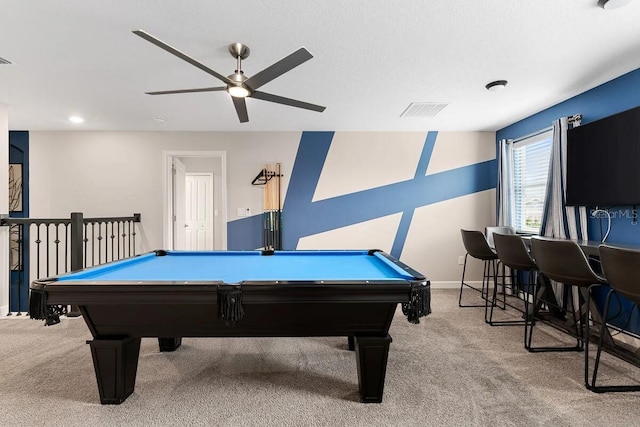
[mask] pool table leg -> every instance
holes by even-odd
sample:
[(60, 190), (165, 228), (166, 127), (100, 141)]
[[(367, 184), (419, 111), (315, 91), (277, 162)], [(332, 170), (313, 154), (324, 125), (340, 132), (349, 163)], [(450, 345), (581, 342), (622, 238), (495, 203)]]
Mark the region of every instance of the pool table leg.
[(355, 345), (354, 336), (348, 336), (348, 348), (350, 351), (354, 351), (355, 349)]
[(139, 338), (97, 338), (86, 343), (90, 344), (101, 404), (121, 404), (134, 391), (141, 339)]
[(160, 352), (171, 352), (177, 350), (181, 345), (181, 337), (173, 337), (169, 338), (163, 337), (158, 337), (159, 348)]
[(392, 340), (390, 335), (383, 337), (356, 336), (355, 341), (359, 387), (361, 401), (365, 403), (380, 403), (382, 400), (389, 347)]

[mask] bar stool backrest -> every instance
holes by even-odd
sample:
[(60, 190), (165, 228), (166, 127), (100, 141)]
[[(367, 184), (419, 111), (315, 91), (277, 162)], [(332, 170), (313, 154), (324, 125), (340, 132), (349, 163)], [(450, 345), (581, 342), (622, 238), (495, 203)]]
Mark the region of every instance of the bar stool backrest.
[(485, 233), (486, 239), (488, 243), (491, 248), (495, 248), (494, 238), (493, 237), (495, 233), (506, 234), (516, 234), (515, 229), (510, 226), (486, 226), (485, 229)]
[(495, 249), (500, 260), (505, 265), (513, 269), (524, 271), (529, 271), (537, 269), (537, 265), (530, 255), (524, 242), (520, 236), (515, 234), (506, 234), (494, 233), (493, 237), (495, 246)]
[(618, 293), (635, 303), (640, 305), (640, 251), (635, 250), (618, 248), (605, 245), (599, 247), (600, 258), (604, 274), (610, 286)]
[(461, 231), (463, 243), (466, 250), (469, 255), (480, 260), (495, 260), (499, 258), (489, 245), (483, 233), (479, 231), (462, 229)]
[(568, 240), (559, 240), (535, 236), (531, 238), (531, 251), (540, 272), (541, 272), (550, 279), (564, 284), (587, 287), (593, 284), (600, 283), (606, 283), (605, 279), (597, 275), (590, 266), (588, 261), (584, 253), (576, 242)]

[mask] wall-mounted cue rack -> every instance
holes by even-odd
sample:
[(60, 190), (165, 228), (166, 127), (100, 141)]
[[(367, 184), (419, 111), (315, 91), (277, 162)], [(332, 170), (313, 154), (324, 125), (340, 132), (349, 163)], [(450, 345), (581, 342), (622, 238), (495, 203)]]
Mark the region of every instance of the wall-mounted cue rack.
[(273, 250), (282, 250), (282, 221), (281, 172), (281, 163), (274, 163), (270, 164), (265, 164), (264, 167), (251, 183), (255, 185), (263, 186), (263, 248)]

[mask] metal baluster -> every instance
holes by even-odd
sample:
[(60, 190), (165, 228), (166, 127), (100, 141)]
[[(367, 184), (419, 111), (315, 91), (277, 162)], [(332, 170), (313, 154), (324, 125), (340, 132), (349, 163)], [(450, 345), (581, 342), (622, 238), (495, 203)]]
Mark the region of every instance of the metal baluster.
[[(125, 247), (125, 237), (127, 237), (127, 233), (125, 233), (124, 228), (124, 221), (120, 221), (119, 223), (118, 221), (118, 231), (120, 231), (120, 227), (122, 224), (122, 234), (120, 235), (122, 238), (122, 258), (124, 258), (126, 257), (124, 249)], [(120, 245), (118, 245), (118, 252), (120, 251)], [(120, 258), (120, 254), (118, 253), (118, 258)]]
[(96, 240), (95, 235), (95, 222), (91, 222), (91, 238), (92, 246), (91, 244), (92, 252), (91, 261), (93, 267), (95, 264), (95, 244)]
[(56, 224), (55, 227), (55, 238), (54, 242), (55, 246), (55, 274), (58, 275), (59, 273), (59, 242), (60, 244), (59, 235), (59, 225), (61, 224)]
[(83, 224), (83, 266), (86, 267), (88, 266), (88, 240), (89, 242), (88, 235), (88, 224)]
[(41, 278), (40, 271), (40, 245), (42, 241), (41, 242), (40, 235), (40, 224), (36, 224), (36, 230), (37, 238), (35, 242), (36, 244), (36, 279), (37, 279)]
[(101, 248), (102, 238), (102, 232), (101, 225), (102, 224), (98, 223), (98, 238), (97, 236), (98, 244), (98, 264), (102, 263), (101, 262), (101, 254), (102, 246)]
[(112, 261), (115, 260), (115, 253), (114, 248), (115, 240), (114, 242), (115, 234), (114, 235), (115, 222), (113, 221), (111, 221), (111, 236), (110, 234), (111, 241), (111, 259)]
[(46, 276), (50, 278), (50, 253), (49, 242), (50, 238), (49, 235), (50, 231), (49, 224), (45, 224), (46, 230), (46, 241), (45, 245), (46, 249)]
[(70, 268), (69, 267), (69, 254), (70, 250), (69, 241), (69, 224), (64, 224), (65, 231), (64, 250), (64, 272), (68, 272)]
[(133, 225), (133, 229), (131, 234), (133, 242), (132, 241), (133, 249), (133, 255), (137, 254), (136, 253), (136, 242), (135, 244), (136, 229), (135, 224), (131, 224)]

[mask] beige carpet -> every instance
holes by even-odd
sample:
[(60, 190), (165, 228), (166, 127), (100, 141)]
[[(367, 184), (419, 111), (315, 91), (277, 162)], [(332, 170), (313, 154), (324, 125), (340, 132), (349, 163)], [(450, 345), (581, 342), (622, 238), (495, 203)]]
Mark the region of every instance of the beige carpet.
[[(155, 339), (143, 339), (135, 392), (122, 405), (106, 406), (100, 405), (89, 347), (84, 342), (91, 337), (82, 319), (64, 319), (60, 325), (45, 327), (40, 321), (11, 318), (0, 319), (0, 426), (64, 425), (69, 426), (162, 425), (241, 426), (509, 426), (627, 426), (640, 424), (640, 393), (595, 394), (586, 390), (582, 383), (583, 353), (558, 353), (530, 354), (522, 348), (522, 327), (490, 327), (484, 323), (482, 308), (457, 308), (457, 290), (433, 290), (432, 313), (418, 325), (409, 324), (399, 311), (391, 328), (393, 340), (390, 350), (383, 404), (359, 404), (355, 355), (346, 348), (346, 338), (223, 338), (184, 339), (182, 347), (174, 353), (159, 353)], [(605, 355), (602, 380), (640, 381), (640, 370)], [(563, 335), (544, 327), (539, 339), (551, 344)]]

